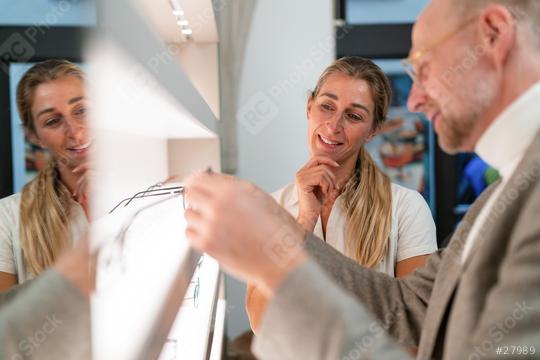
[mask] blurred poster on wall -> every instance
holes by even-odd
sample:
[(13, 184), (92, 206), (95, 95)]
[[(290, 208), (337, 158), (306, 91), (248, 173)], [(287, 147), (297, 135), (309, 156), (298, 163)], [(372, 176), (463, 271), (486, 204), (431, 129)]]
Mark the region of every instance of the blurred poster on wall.
[(35, 145), (27, 140), (25, 140), (25, 183), (31, 181), (38, 173), (38, 172), (46, 167), (50, 159), (50, 155), (49, 152), (36, 145)]
[(386, 70), (383, 62), (382, 68), (386, 71), (392, 86), (393, 96), (387, 120), (376, 137), (366, 146), (378, 166), (390, 177), (392, 182), (417, 191), (423, 195), (433, 212), (435, 208), (434, 175), (434, 135), (429, 121), (421, 114), (409, 112), (406, 105), (412, 82), (408, 75), (401, 71), (397, 71), (390, 67), (391, 71)]

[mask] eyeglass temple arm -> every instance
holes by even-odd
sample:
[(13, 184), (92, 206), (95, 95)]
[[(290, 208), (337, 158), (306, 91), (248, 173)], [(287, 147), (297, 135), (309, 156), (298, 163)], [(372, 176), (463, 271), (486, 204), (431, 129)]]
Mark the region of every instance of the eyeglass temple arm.
[[(144, 197), (152, 195), (152, 193), (156, 192), (174, 190), (181, 190), (180, 194), (184, 191), (184, 187), (182, 186), (178, 186), (174, 187), (170, 187), (158, 189), (148, 190), (142, 191), (137, 193), (131, 197), (130, 198), (126, 198), (119, 202), (113, 209), (109, 211), (109, 215), (113, 212), (125, 202), (127, 201), (127, 203), (123, 206), (126, 207), (133, 200), (136, 198), (144, 198)], [(163, 195), (170, 194), (168, 193), (164, 193)]]
[(136, 193), (135, 195), (128, 199), (129, 201), (123, 206), (128, 206), (130, 202), (136, 198), (141, 198), (146, 196), (144, 195), (151, 193), (159, 191), (165, 191), (179, 189), (183, 189), (183, 186), (170, 187), (166, 188), (160, 188), (152, 189), (157, 186), (162, 186), (158, 184), (157, 184), (148, 188), (147, 190)]

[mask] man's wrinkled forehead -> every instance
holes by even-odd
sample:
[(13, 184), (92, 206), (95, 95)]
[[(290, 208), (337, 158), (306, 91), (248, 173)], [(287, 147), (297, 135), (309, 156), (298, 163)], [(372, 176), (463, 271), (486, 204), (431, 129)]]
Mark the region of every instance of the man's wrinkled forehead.
[(450, 28), (450, 24), (453, 23), (455, 16), (455, 3), (452, 7), (452, 0), (431, 0), (419, 16), (413, 28), (411, 54), (415, 52), (431, 45), (439, 38)]

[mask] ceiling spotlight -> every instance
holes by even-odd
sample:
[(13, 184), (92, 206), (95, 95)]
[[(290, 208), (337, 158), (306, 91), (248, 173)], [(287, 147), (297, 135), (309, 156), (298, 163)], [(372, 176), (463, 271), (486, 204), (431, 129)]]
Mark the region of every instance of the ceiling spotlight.
[(179, 26), (188, 26), (189, 24), (190, 23), (186, 20), (178, 20), (177, 23)]
[(193, 30), (191, 29), (183, 29), (181, 30), (182, 34), (187, 35), (191, 35), (193, 34)]
[(184, 12), (179, 2), (179, 0), (169, 0), (170, 5), (172, 9), (173, 14), (178, 17), (179, 16), (183, 16), (184, 14)]

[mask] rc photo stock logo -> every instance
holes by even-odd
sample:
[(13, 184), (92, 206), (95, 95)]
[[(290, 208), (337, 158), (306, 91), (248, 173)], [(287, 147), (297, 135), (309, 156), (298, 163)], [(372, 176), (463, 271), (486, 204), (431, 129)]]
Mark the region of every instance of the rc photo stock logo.
[(270, 97), (263, 92), (258, 92), (251, 97), (247, 103), (246, 103), (239, 109), (238, 116), (240, 123), (245, 127), (247, 131), (253, 135), (257, 135), (263, 131), (277, 116), (279, 112), (277, 105)]
[(30, 60), (35, 54), (35, 50), (28, 40), (24, 38), (22, 34), (18, 33), (13, 33), (9, 38), (0, 45), (0, 66), (3, 72), (7, 74), (9, 70), (8, 63), (16, 61), (19, 62), (24, 62)]

